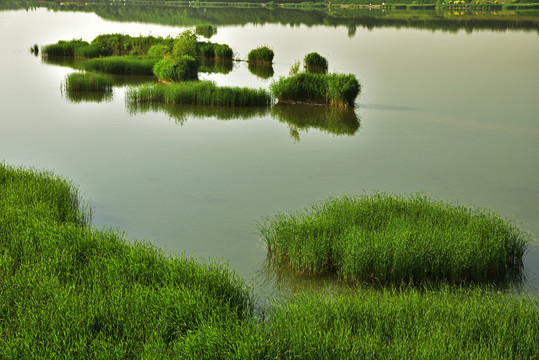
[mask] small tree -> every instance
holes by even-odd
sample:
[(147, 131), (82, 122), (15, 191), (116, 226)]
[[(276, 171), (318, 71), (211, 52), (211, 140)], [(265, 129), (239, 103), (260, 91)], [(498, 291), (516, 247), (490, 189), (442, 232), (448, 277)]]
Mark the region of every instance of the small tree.
[(188, 29), (183, 32), (174, 40), (173, 51), (173, 57), (178, 59), (185, 55), (192, 56), (190, 57), (195, 57), (197, 48), (197, 36), (192, 30)]

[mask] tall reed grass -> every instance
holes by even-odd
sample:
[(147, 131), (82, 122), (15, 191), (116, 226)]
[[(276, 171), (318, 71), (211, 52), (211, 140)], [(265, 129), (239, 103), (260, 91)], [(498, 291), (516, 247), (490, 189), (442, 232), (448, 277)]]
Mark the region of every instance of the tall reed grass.
[(274, 54), (273, 50), (266, 46), (261, 46), (259, 47), (251, 50), (248, 54), (248, 62), (253, 63), (262, 63), (271, 64), (273, 60), (274, 56)]
[(196, 82), (175, 83), (166, 85), (158, 84), (149, 84), (129, 89), (125, 96), (128, 102), (138, 103), (149, 102), (175, 104), (210, 105), (223, 106), (269, 106), (271, 103), (271, 96), (264, 89), (257, 89), (234, 87), (218, 87), (213, 82), (207, 81), (194, 81)]
[(328, 66), (328, 62), (326, 58), (315, 52), (314, 52), (307, 54), (304, 58), (304, 67), (309, 70), (319, 71), (323, 72), (327, 72)]
[(65, 85), (66, 90), (72, 92), (79, 92), (83, 91), (90, 92), (108, 92), (112, 91), (112, 85), (113, 81), (111, 77), (106, 75), (84, 72), (75, 72), (77, 73), (72, 73), (66, 76)]
[(196, 53), (197, 57), (209, 59), (229, 60), (233, 60), (233, 50), (226, 44), (221, 44), (209, 42), (196, 42)]
[(69, 41), (60, 40), (56, 44), (52, 44), (42, 47), (42, 56), (74, 56), (77, 48), (84, 47), (89, 45), (89, 43), (80, 39), (74, 39)]
[(530, 238), (507, 221), (492, 213), (434, 201), (427, 197), (419, 195), (407, 197), (377, 193), (371, 196), (346, 196), (329, 200), (313, 207), (308, 211), (279, 214), (260, 223), (259, 230), (268, 248), (268, 252), (276, 261), (285, 263), (297, 271), (312, 273), (334, 273), (341, 278), (353, 281), (383, 284), (409, 282), (419, 283), (424, 281), (457, 283), (462, 282), (479, 282), (507, 278), (513, 270), (518, 272), (522, 264), (522, 257)]
[(360, 91), (361, 87), (356, 77), (352, 74), (340, 74), (336, 73), (324, 74), (314, 74), (306, 72), (302, 72), (288, 77), (281, 77), (278, 81), (274, 82), (270, 85), (270, 89), (274, 97), (278, 99), (279, 103), (299, 103), (318, 104), (345, 107), (353, 107), (356, 98)]
[(96, 71), (109, 74), (128, 75), (153, 75), (153, 67), (160, 59), (159, 57), (139, 56), (111, 56), (100, 58), (90, 59), (84, 62), (84, 69), (91, 71)]

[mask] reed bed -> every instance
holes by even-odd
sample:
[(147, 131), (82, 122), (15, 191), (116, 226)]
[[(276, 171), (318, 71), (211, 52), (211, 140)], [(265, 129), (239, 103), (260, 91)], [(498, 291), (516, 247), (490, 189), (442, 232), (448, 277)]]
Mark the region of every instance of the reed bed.
[(274, 97), (278, 99), (279, 103), (297, 103), (316, 104), (343, 107), (354, 107), (355, 100), (360, 91), (361, 87), (355, 75), (334, 73), (326, 74), (315, 74), (307, 72), (303, 72), (287, 77), (282, 77), (270, 85), (270, 90)]
[(181, 81), (196, 80), (198, 79), (198, 73), (199, 61), (188, 55), (184, 55), (178, 58), (171, 56), (167, 56), (155, 64), (152, 70), (155, 76), (162, 80), (165, 80), (173, 82)]
[(226, 44), (221, 44), (209, 42), (196, 42), (196, 53), (197, 57), (205, 58), (210, 59), (229, 60), (233, 60), (233, 50)]
[(0, 164), (0, 330), (1, 336), (0, 359), (103, 358), (177, 358), (200, 349), (212, 329), (219, 330), (224, 334), (230, 328), (250, 319), (252, 301), (244, 282), (225, 267), (210, 261), (204, 262), (181, 256), (168, 257), (148, 244), (129, 244), (123, 236), (112, 230), (92, 228), (89, 224), (88, 212), (83, 209), (77, 192), (70, 183), (50, 173), (8, 167)]
[(84, 47), (89, 45), (89, 43), (80, 39), (74, 39), (69, 41), (59, 40), (56, 44), (52, 44), (42, 47), (42, 56), (75, 56), (75, 52), (77, 48)]
[(108, 74), (129, 75), (153, 75), (153, 67), (160, 59), (159, 57), (139, 56), (111, 56), (100, 58), (90, 59), (84, 62), (84, 69), (91, 71), (96, 71)]
[(256, 63), (271, 64), (273, 60), (274, 56), (274, 54), (273, 50), (266, 46), (262, 46), (252, 50), (248, 53), (248, 62), (252, 63)]
[(269, 255), (275, 260), (286, 264), (296, 271), (311, 273), (334, 273), (339, 277), (350, 281), (382, 284), (395, 283), (450, 282), (480, 282), (506, 278), (514, 271), (519, 271), (522, 264), (522, 258), (530, 238), (507, 221), (489, 212), (434, 201), (421, 195), (407, 197), (387, 194), (375, 194), (371, 196), (346, 196), (327, 200), (307, 211), (278, 214), (259, 223), (259, 230), (268, 248)]
[(316, 72), (327, 72), (328, 66), (328, 62), (326, 58), (315, 52), (314, 52), (307, 54), (304, 58), (304, 67), (309, 70), (312, 70)]
[(106, 75), (84, 72), (75, 72), (77, 73), (72, 73), (67, 76), (65, 82), (65, 87), (67, 91), (72, 92), (111, 92), (113, 82), (112, 77)]
[(193, 82), (177, 83), (164, 85), (160, 84), (149, 84), (129, 89), (126, 95), (127, 102), (140, 103), (148, 102), (153, 103), (182, 104), (228, 106), (269, 106), (272, 100), (270, 94), (263, 89), (257, 89), (234, 87), (218, 87), (213, 82), (207, 81), (197, 81)]

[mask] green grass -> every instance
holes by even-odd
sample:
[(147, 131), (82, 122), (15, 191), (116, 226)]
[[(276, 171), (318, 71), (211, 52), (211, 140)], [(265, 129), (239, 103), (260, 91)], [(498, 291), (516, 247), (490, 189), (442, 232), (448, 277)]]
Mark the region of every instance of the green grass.
[(112, 56), (100, 58), (90, 59), (84, 62), (84, 69), (91, 71), (96, 71), (109, 74), (128, 75), (153, 75), (153, 68), (156, 63), (162, 59), (158, 57), (140, 56)]
[(204, 262), (181, 256), (168, 257), (148, 244), (128, 244), (123, 236), (112, 230), (98, 230), (89, 225), (88, 212), (81, 208), (78, 193), (70, 183), (52, 174), (8, 167), (0, 163), (0, 309), (0, 359), (41, 359), (64, 358), (68, 359), (155, 358), (177, 358), (189, 352), (202, 351), (214, 328), (223, 333), (244, 319), (249, 320), (252, 302), (243, 282), (223, 266), (210, 262)]
[(304, 67), (307, 69), (312, 70), (319, 70), (323, 72), (327, 72), (328, 66), (328, 62), (326, 58), (315, 52), (314, 52), (307, 54), (304, 58)]
[(157, 84), (151, 84), (129, 89), (126, 95), (127, 102), (140, 103), (148, 102), (153, 103), (183, 104), (202, 105), (231, 106), (267, 106), (271, 104), (271, 97), (264, 89), (257, 89), (233, 87), (218, 87), (213, 82), (207, 81), (196, 81), (194, 82), (176, 83), (167, 85)]
[(221, 44), (209, 42), (196, 42), (196, 56), (204, 59), (233, 60), (233, 50), (226, 44)]
[(89, 46), (88, 42), (84, 41), (80, 39), (74, 39), (69, 41), (60, 40), (56, 44), (52, 44), (42, 47), (42, 56), (74, 56), (77, 48)]
[(83, 91), (90, 92), (108, 92), (112, 91), (112, 85), (113, 81), (111, 77), (109, 76), (99, 74), (84, 72), (78, 72), (69, 74), (66, 78), (65, 85), (66, 90), (70, 92), (79, 92)]
[(162, 80), (165, 80), (173, 82), (193, 80), (198, 80), (198, 73), (199, 61), (188, 55), (184, 55), (178, 58), (171, 56), (166, 56), (155, 64), (152, 70), (155, 76)]
[(253, 63), (258, 63), (271, 64), (273, 60), (274, 56), (274, 54), (273, 50), (266, 46), (261, 46), (257, 48), (252, 50), (248, 53), (248, 62)]
[(316, 74), (305, 72), (287, 77), (282, 77), (277, 81), (272, 83), (270, 87), (273, 96), (278, 99), (280, 103), (309, 103), (345, 107), (353, 107), (356, 98), (360, 91), (361, 87), (355, 75), (351, 74), (340, 74), (336, 73), (324, 74)]
[(331, 199), (313, 207), (308, 211), (279, 214), (260, 223), (259, 230), (268, 248), (269, 255), (275, 260), (286, 264), (296, 271), (311, 273), (334, 273), (340, 278), (352, 281), (382, 284), (395, 283), (447, 282), (451, 283), (484, 281), (504, 279), (510, 276), (512, 271), (519, 271), (529, 237), (507, 221), (492, 213), (434, 201), (421, 195), (407, 197), (384, 194), (375, 194), (371, 196), (347, 196)]

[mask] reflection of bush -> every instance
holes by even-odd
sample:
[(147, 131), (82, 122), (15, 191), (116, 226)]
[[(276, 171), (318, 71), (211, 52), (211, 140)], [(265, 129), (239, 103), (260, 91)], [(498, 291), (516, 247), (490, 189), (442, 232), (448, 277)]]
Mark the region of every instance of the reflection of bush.
[(209, 59), (203, 58), (200, 61), (200, 65), (198, 71), (205, 73), (218, 73), (227, 74), (232, 71), (234, 67), (233, 61)]
[(258, 77), (263, 79), (267, 79), (272, 78), (274, 74), (274, 70), (272, 65), (270, 64), (249, 63), (248, 66), (248, 70), (254, 75)]
[(212, 117), (221, 120), (233, 120), (238, 119), (247, 120), (256, 117), (266, 116), (270, 108), (264, 106), (260, 107), (238, 107), (216, 106), (186, 105), (180, 105), (156, 103), (137, 103), (127, 102), (127, 108), (129, 113), (133, 115), (139, 113), (158, 112), (162, 112), (166, 114), (177, 123), (181, 125), (190, 118), (208, 118)]
[(360, 121), (356, 113), (351, 109), (347, 109), (310, 105), (276, 105), (271, 110), (271, 116), (281, 122), (289, 123), (291, 130), (291, 135), (295, 138), (299, 140), (299, 131), (314, 128), (335, 135), (354, 135), (358, 130), (360, 126)]
[(64, 94), (67, 100), (73, 103), (90, 102), (99, 103), (112, 101), (113, 97), (113, 92), (95, 92), (79, 91), (75, 92), (69, 91), (65, 91)]

